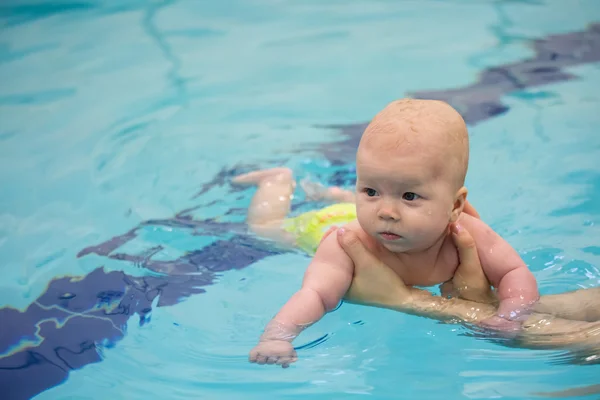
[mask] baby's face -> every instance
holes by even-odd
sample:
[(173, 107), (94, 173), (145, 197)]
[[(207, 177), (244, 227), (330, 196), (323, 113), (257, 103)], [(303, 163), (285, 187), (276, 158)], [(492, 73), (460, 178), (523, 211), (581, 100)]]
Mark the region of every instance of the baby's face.
[(456, 188), (448, 174), (441, 173), (439, 156), (425, 150), (409, 149), (393, 156), (374, 149), (359, 147), (357, 155), (357, 216), (361, 227), (391, 252), (416, 252), (426, 250), (445, 234), (456, 202)]

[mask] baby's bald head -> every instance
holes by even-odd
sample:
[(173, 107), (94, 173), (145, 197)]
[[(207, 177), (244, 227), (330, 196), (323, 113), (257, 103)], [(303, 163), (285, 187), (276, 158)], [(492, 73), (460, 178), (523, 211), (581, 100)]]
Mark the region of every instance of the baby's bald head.
[(384, 153), (383, 157), (392, 157), (404, 154), (423, 154), (425, 160), (430, 159), (436, 175), (441, 174), (445, 175), (454, 182), (458, 189), (464, 185), (468, 165), (469, 153), (469, 144), (467, 128), (463, 119), (457, 111), (445, 102), (433, 100), (400, 99), (389, 104), (374, 117), (362, 136), (358, 152), (359, 159), (361, 151), (367, 151), (372, 150)]

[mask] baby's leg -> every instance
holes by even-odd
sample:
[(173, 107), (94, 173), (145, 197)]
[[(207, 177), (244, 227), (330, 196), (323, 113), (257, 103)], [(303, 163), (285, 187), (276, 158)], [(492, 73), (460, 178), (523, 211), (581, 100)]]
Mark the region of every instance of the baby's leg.
[(315, 201), (324, 200), (346, 203), (355, 203), (355, 196), (354, 192), (336, 187), (326, 187), (320, 184), (306, 180), (303, 180), (299, 183), (306, 194), (308, 199)]
[(282, 224), (290, 210), (291, 202), (296, 184), (291, 170), (287, 168), (272, 168), (274, 169), (260, 170), (237, 176), (233, 179), (233, 183), (245, 185), (255, 185), (258, 187), (256, 192), (252, 199), (247, 216), (247, 221), (250, 229), (259, 235), (281, 242), (289, 243), (293, 243), (294, 240), (291, 235), (283, 230)]

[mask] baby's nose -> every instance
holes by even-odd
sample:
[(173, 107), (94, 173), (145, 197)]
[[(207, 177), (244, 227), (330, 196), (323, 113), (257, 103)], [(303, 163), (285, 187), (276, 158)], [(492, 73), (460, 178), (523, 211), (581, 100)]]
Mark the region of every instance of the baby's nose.
[(381, 207), (378, 212), (378, 217), (383, 220), (390, 221), (396, 221), (400, 219), (400, 215), (399, 214), (394, 208), (387, 206), (383, 207)]

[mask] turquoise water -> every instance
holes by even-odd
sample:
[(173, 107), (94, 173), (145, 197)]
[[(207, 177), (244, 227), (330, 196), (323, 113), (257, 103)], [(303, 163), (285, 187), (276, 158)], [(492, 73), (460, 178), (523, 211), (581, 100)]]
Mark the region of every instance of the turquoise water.
[[(598, 2), (532, 1), (235, 1), (188, 1), (63, 2), (3, 1), (0, 12), (0, 306), (25, 310), (56, 276), (83, 276), (100, 267), (138, 277), (152, 274), (137, 263), (94, 255), (76, 256), (83, 249), (129, 231), (143, 221), (169, 218), (189, 207), (202, 206), (193, 212), (194, 218), (240, 221), (243, 216), (229, 211), (248, 206), (251, 192), (230, 192), (227, 184), (212, 184), (207, 192), (194, 196), (221, 171), (241, 164), (290, 166), (301, 176), (313, 175), (327, 182), (337, 170), (316, 146), (343, 140), (339, 131), (326, 125), (363, 123), (387, 102), (412, 91), (449, 89), (471, 85), (484, 68), (516, 62), (534, 55), (528, 39), (582, 30), (600, 18)], [(599, 366), (556, 364), (561, 352), (514, 349), (464, 336), (464, 328), (388, 311), (345, 304), (297, 339), (300, 346), (328, 335), (321, 344), (299, 351), (300, 361), (288, 370), (250, 365), (245, 358), (264, 325), (299, 284), (309, 258), (296, 252), (267, 256), (242, 269), (223, 271), (207, 290), (168, 307), (152, 307), (150, 322), (140, 326), (138, 317), (128, 319), (124, 338), (109, 346), (98, 342), (102, 360), (71, 371), (66, 381), (39, 394), (38, 399), (257, 398), (305, 398), (326, 399), (370, 396), (378, 399), (533, 398), (532, 392), (559, 390), (598, 383)], [(596, 62), (564, 68), (578, 78), (521, 90), (501, 97), (511, 111), (471, 126), (470, 198), (486, 221), (518, 250), (534, 272), (544, 294), (600, 285), (600, 180), (598, 124), (600, 69)], [(149, 226), (118, 251), (132, 255), (162, 245), (152, 259), (170, 261), (212, 243), (218, 235), (194, 234), (187, 228)]]

